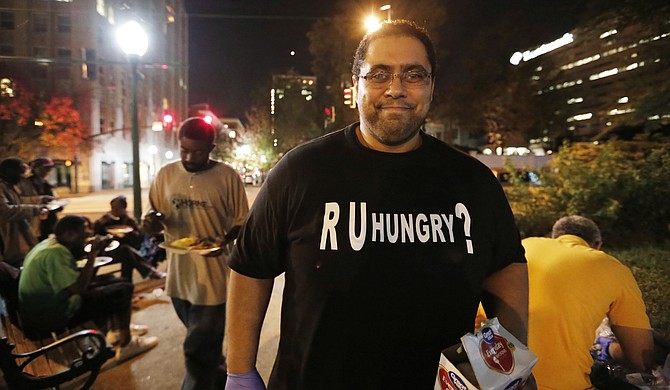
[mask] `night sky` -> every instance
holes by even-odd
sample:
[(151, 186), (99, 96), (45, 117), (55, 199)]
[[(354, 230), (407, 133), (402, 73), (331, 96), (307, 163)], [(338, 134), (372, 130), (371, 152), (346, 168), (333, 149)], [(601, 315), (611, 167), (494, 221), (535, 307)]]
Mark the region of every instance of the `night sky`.
[[(189, 104), (209, 103), (213, 112), (223, 117), (238, 117), (243, 120), (244, 113), (253, 100), (253, 95), (263, 88), (268, 88), (272, 73), (283, 73), (289, 69), (294, 69), (302, 74), (310, 74), (310, 59), (306, 34), (317, 17), (330, 15), (335, 12), (334, 1), (280, 0), (188, 0), (185, 7), (189, 16)], [(573, 22), (571, 15), (565, 15), (552, 5), (556, 1), (528, 0), (445, 0), (454, 16), (445, 33), (454, 39), (445, 39), (448, 52), (466, 54), (468, 43), (474, 29), (483, 28), (503, 12), (512, 8), (527, 15), (537, 22), (519, 37), (519, 46), (513, 50), (524, 49), (557, 38), (570, 29)], [(297, 54), (290, 56), (292, 49)]]

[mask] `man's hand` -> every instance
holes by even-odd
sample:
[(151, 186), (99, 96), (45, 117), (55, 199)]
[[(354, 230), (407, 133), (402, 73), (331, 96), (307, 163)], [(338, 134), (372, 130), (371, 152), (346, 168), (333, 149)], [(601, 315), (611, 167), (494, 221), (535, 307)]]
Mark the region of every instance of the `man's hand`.
[(227, 373), (227, 380), (225, 390), (266, 390), (266, 387), (264, 383), (257, 370), (255, 369), (251, 371), (243, 374), (235, 374)]
[(39, 220), (46, 220), (49, 214), (49, 210), (46, 207), (42, 207), (39, 211), (39, 212), (38, 216)]
[(108, 233), (108, 235), (96, 237), (91, 244), (91, 249), (90, 253), (94, 256), (91, 257), (95, 258), (98, 255), (114, 240), (114, 236)]
[(610, 344), (617, 341), (612, 337), (599, 336), (596, 340), (594, 344), (590, 349), (590, 353), (593, 358), (598, 361), (611, 364), (614, 363), (614, 360), (610, 354), (609, 349)]
[(48, 195), (42, 195), (40, 198), (40, 202), (41, 204), (45, 204), (50, 202), (55, 199), (55, 197)]
[(152, 234), (161, 232), (165, 228), (162, 222), (164, 219), (164, 214), (155, 210), (152, 210), (145, 215), (142, 221), (142, 229), (145, 233)]

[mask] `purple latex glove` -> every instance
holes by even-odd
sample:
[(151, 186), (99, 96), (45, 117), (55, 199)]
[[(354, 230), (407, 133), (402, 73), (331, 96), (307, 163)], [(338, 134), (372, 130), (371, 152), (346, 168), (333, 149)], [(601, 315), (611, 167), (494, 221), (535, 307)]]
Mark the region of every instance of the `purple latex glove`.
[(260, 375), (256, 369), (251, 371), (243, 374), (235, 374), (227, 373), (227, 380), (225, 390), (267, 390), (265, 385)]
[(613, 337), (599, 336), (596, 340), (593, 346), (590, 351), (593, 358), (598, 361), (606, 363), (613, 363), (614, 360), (609, 353), (609, 345), (613, 342), (617, 342)]

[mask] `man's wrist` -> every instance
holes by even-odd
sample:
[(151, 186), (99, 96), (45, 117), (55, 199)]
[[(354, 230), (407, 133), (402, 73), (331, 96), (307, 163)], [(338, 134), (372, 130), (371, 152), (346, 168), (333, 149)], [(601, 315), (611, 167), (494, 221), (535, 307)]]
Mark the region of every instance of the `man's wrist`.
[(265, 385), (256, 368), (255, 368), (250, 371), (244, 373), (236, 374), (228, 372), (227, 375), (226, 390), (239, 390), (243, 389), (252, 390), (264, 390), (266, 389)]

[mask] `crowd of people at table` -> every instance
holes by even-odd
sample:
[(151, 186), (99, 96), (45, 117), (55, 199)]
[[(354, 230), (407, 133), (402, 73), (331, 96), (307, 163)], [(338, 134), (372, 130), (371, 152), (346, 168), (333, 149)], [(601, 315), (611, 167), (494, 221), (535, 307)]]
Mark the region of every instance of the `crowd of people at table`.
[[(186, 371), (181, 389), (265, 390), (265, 384), (255, 367), (260, 333), (275, 277), (285, 274), (280, 347), (268, 387), (274, 389), (382, 389), (433, 388), (440, 351), (455, 344), (464, 333), (472, 331), (478, 304), (539, 356), (539, 364), (522, 389), (588, 389), (594, 330), (607, 317), (615, 336), (600, 340), (596, 359), (623, 361), (642, 371), (651, 367), (652, 331), (639, 288), (629, 269), (600, 250), (602, 239), (594, 221), (575, 215), (557, 220), (551, 238), (527, 238), (522, 241), (502, 188), (484, 165), (421, 131), (433, 98), (437, 65), (435, 50), (425, 30), (409, 21), (396, 20), (365, 36), (357, 49), (351, 73), (361, 121), (288, 152), (272, 171), (249, 211), (243, 182), (232, 168), (209, 157), (215, 146), (216, 129), (201, 118), (187, 118), (179, 128), (180, 159), (161, 168), (151, 186), (148, 209), (139, 225), (126, 211), (126, 198), (112, 198), (110, 211), (93, 223), (80, 216), (55, 217), (59, 209), (46, 207), (56, 196), (45, 178), (54, 162), (44, 156), (27, 164), (18, 157), (0, 161), (0, 286), (18, 280), (18, 314), (23, 326), (40, 332), (90, 320), (106, 331), (109, 343), (117, 345), (119, 360), (155, 347), (158, 338), (144, 336), (148, 328), (131, 323), (132, 275), (166, 280), (166, 292), (187, 332), (183, 344)], [(167, 251), (168, 273), (162, 273), (138, 251), (143, 235), (162, 233), (168, 242), (192, 235), (211, 238), (219, 246), (205, 254)], [(95, 260), (102, 253), (122, 264), (121, 277), (96, 277)], [(421, 172), (433, 172), (420, 189), (415, 184)], [(398, 228), (398, 219), (413, 220), (417, 223)], [(456, 226), (459, 220), (471, 222), (462, 228)], [(119, 246), (108, 250), (111, 241)]]

